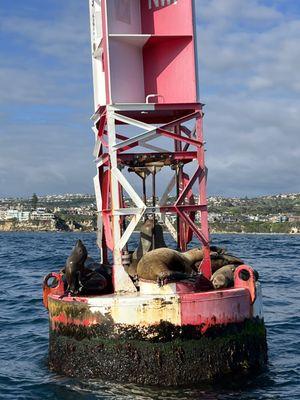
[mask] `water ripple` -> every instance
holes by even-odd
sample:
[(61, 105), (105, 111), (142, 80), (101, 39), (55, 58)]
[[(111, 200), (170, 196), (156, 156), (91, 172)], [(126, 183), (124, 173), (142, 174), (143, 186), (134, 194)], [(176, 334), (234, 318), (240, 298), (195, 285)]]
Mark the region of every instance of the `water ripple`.
[(274, 235), (213, 235), (214, 244), (224, 246), (231, 252), (243, 258), (258, 270), (263, 287), (265, 316), (268, 334), (269, 357), (270, 361), (268, 371), (258, 376), (245, 378), (241, 381), (237, 381), (233, 378), (228, 382), (221, 382), (213, 387), (204, 387), (175, 390), (162, 388), (153, 388), (91, 380), (83, 381), (60, 376), (49, 371), (47, 367), (48, 318), (41, 301), (41, 280), (49, 271), (58, 269), (62, 266), (75, 241), (79, 238), (83, 240), (93, 257), (98, 257), (94, 234), (54, 233), (15, 233), (0, 233), (0, 316), (1, 330), (0, 353), (0, 398), (11, 400), (59, 399), (82, 400), (96, 399), (121, 400), (125, 399), (148, 400), (181, 400), (194, 399), (207, 400), (300, 399), (300, 317), (299, 313), (300, 249), (300, 236)]

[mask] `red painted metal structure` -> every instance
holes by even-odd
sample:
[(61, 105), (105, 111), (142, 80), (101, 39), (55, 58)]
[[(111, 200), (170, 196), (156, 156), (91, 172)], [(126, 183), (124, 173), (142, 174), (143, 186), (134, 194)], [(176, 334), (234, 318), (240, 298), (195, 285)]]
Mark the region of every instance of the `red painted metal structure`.
[[(172, 296), (179, 300), (174, 303), (174, 308), (178, 309), (179, 319), (176, 323), (182, 326), (188, 325), (193, 326), (197, 326), (203, 333), (212, 326), (243, 322), (246, 319), (250, 319), (256, 316), (253, 305), (256, 297), (256, 292), (255, 279), (252, 268), (246, 265), (240, 265), (235, 272), (235, 280), (233, 288), (227, 289), (204, 292), (199, 292), (195, 284), (183, 282), (178, 282), (174, 284), (176, 287)], [(60, 313), (53, 315), (51, 321), (53, 330), (57, 324), (89, 326), (99, 324), (98, 313), (92, 313), (89, 318), (75, 318), (69, 313), (62, 309)], [(75, 308), (83, 304), (93, 307), (88, 298), (82, 297), (73, 297), (65, 297), (63, 301)], [(60, 291), (60, 283), (57, 288), (51, 290), (51, 298), (55, 300), (60, 300), (64, 290)], [(131, 313), (128, 304), (118, 303), (118, 312)], [(149, 294), (143, 301), (149, 301)], [(58, 282), (61, 282), (61, 277), (57, 276)], [(242, 271), (244, 279), (239, 275)], [(249, 273), (249, 277), (245, 278), (247, 272)], [(139, 307), (135, 304), (135, 310)], [(141, 297), (145, 294), (141, 293)]]
[[(201, 107), (193, 113), (188, 116), (189, 120), (196, 119), (196, 133), (194, 139), (192, 133), (185, 126), (184, 133), (180, 123), (187, 121), (186, 117), (180, 118), (162, 127), (157, 129), (157, 133), (163, 136), (170, 137), (174, 143), (174, 148), (180, 148), (179, 151), (148, 153), (146, 155), (155, 157), (159, 155), (156, 159), (165, 158), (170, 159), (176, 163), (182, 162), (185, 165), (195, 160), (197, 161), (197, 167), (191, 178), (182, 171), (180, 179), (180, 191), (179, 196), (173, 205), (160, 205), (157, 212), (164, 213), (176, 213), (181, 219), (181, 228), (178, 232), (178, 241), (180, 244), (181, 250), (185, 251), (187, 245), (192, 237), (191, 232), (199, 239), (208, 250), (209, 238), (207, 216), (206, 187), (206, 170), (204, 162), (204, 152), (202, 122), (203, 115)], [(110, 181), (111, 176), (110, 172), (111, 168), (109, 150), (109, 146), (106, 139), (107, 133), (107, 123), (104, 110), (101, 116), (98, 129), (98, 137), (101, 142), (101, 147), (97, 156), (104, 161), (99, 168), (99, 176), (101, 180), (102, 207), (101, 211), (104, 227), (102, 239), (104, 254), (104, 262), (107, 262), (106, 253), (106, 249), (114, 250), (113, 231), (111, 221), (113, 213), (111, 201), (112, 195)], [(130, 139), (123, 135), (116, 135), (124, 140), (117, 151), (118, 166), (127, 166), (134, 162), (139, 153), (134, 153), (133, 150), (140, 145), (138, 141), (127, 145), (126, 140)], [(189, 204), (193, 198), (192, 187), (197, 181), (200, 195), (198, 204)], [(206, 263), (202, 265), (202, 270), (205, 276), (210, 277), (209, 253), (208, 251)], [(201, 212), (201, 229), (195, 224), (191, 215), (197, 212)], [(174, 128), (182, 134), (176, 134), (167, 129)], [(187, 151), (191, 145), (197, 148), (193, 151)], [(124, 202), (120, 190), (120, 203)], [(154, 113), (159, 115), (159, 106)], [(185, 145), (182, 151), (181, 147), (183, 142)], [(130, 153), (124, 152), (130, 148)], [(125, 213), (127, 209), (122, 209)]]
[[(206, 194), (206, 182), (207, 174), (204, 157), (203, 120), (203, 107), (198, 98), (197, 88), (196, 41), (194, 30), (194, 2), (190, 0), (166, 1), (134, 0), (104, 1), (91, 0), (91, 21), (95, 99), (94, 129), (96, 138), (95, 155), (97, 163), (97, 173), (95, 184), (99, 216), (98, 221), (98, 244), (101, 250), (103, 262), (107, 262), (109, 249), (113, 252), (114, 260), (115, 291), (130, 289), (129, 281), (125, 286), (119, 282), (125, 278), (121, 263), (121, 255), (134, 228), (143, 216), (160, 214), (176, 241), (180, 250), (185, 251), (193, 236), (201, 242), (205, 250), (205, 256), (200, 268), (203, 275), (210, 279), (209, 235)], [(160, 201), (149, 207), (141, 196), (137, 194), (124, 171), (136, 168), (147, 169), (155, 176), (160, 169), (155, 166), (160, 162), (173, 169), (174, 175)], [(125, 191), (137, 206), (133, 209), (125, 207)], [(177, 229), (172, 229), (169, 219), (170, 213), (177, 216)], [(168, 195), (175, 186), (177, 199), (169, 205)], [(143, 133), (134, 134), (139, 128)], [(196, 216), (200, 226), (195, 223)]]

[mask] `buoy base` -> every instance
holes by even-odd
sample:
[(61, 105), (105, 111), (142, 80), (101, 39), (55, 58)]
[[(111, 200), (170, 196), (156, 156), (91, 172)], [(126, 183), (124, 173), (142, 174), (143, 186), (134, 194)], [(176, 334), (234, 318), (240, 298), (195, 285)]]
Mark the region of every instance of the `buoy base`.
[(259, 370), (265, 366), (267, 361), (267, 351), (266, 332), (263, 320), (256, 318), (244, 322), (212, 327), (202, 334), (192, 326), (177, 327), (169, 323), (163, 323), (156, 327), (154, 332), (147, 332), (147, 339), (135, 337), (130, 326), (118, 337), (103, 336), (91, 327), (74, 327), (69, 330), (50, 330), (49, 361), (50, 368), (60, 373), (81, 378), (95, 378), (140, 384), (167, 386), (185, 386), (213, 380), (232, 373), (236, 374)]

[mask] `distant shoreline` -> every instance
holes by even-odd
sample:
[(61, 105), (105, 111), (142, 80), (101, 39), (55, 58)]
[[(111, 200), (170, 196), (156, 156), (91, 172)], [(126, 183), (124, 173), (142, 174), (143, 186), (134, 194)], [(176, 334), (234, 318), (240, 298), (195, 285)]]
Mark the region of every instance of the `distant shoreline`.
[[(97, 233), (97, 231), (91, 230), (82, 230), (84, 231), (76, 230), (69, 230), (71, 231), (63, 230), (29, 230), (1, 230), (0, 228), (0, 233), (55, 233), (76, 233), (78, 234)], [(270, 235), (274, 236), (283, 235), (295, 236), (300, 235), (300, 232), (291, 233), (265, 232), (234, 232), (221, 231), (217, 232), (212, 232), (211, 235), (219, 234), (226, 235)], [(138, 231), (137, 231), (132, 232), (136, 234), (141, 233)], [(166, 230), (165, 233), (169, 233)]]

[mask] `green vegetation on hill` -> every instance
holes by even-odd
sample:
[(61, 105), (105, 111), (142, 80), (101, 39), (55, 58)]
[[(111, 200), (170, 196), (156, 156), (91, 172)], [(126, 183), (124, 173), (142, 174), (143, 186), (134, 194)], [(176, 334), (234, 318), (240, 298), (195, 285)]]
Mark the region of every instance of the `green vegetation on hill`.
[(300, 222), (293, 223), (287, 222), (280, 223), (260, 222), (252, 221), (254, 222), (230, 223), (226, 223), (216, 222), (210, 223), (210, 229), (211, 233), (225, 232), (228, 233), (280, 233), (284, 234), (289, 233), (296, 233), (296, 231), (300, 232)]
[(225, 213), (237, 216), (242, 214), (255, 215), (262, 215), (291, 214), (299, 216), (300, 214), (300, 194), (293, 194), (289, 195), (266, 196), (253, 198), (230, 198), (212, 197), (208, 199), (209, 211), (217, 213)]

